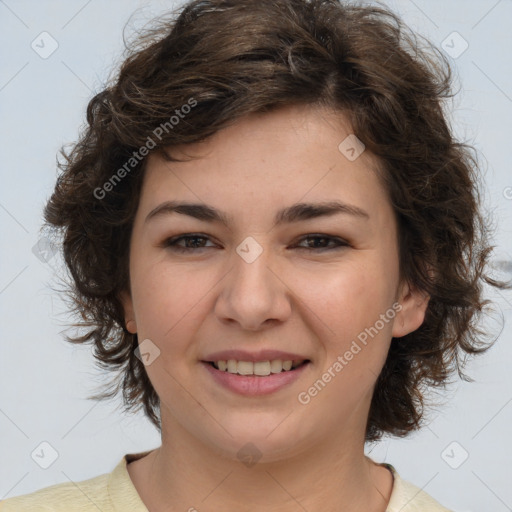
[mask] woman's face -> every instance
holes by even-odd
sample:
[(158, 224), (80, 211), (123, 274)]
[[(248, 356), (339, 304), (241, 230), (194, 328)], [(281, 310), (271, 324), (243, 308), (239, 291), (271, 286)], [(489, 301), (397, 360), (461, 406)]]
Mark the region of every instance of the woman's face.
[[(175, 164), (153, 154), (149, 157), (131, 241), (130, 258), (131, 296), (124, 299), (128, 328), (137, 335), (148, 375), (160, 399), (163, 431), (196, 438), (205, 446), (230, 457), (251, 449), (268, 460), (292, 456), (324, 443), (345, 442), (347, 434), (362, 444), (374, 384), (386, 359), (392, 336), (400, 337), (422, 325), (427, 300), (399, 280), (397, 225), (387, 194), (376, 174), (369, 154), (350, 150), (350, 140), (338, 147), (351, 132), (341, 116), (323, 110), (300, 107), (289, 107), (269, 113), (249, 116), (202, 143), (173, 149), (174, 156), (194, 155), (200, 158)], [(196, 204), (174, 212), (172, 203)], [(290, 360), (299, 367), (287, 371)]]

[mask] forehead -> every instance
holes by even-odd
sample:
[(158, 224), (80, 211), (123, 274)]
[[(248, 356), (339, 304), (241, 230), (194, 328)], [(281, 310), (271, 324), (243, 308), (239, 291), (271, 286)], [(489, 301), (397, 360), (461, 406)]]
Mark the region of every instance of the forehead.
[[(157, 203), (177, 198), (217, 205), (218, 209), (233, 210), (233, 215), (258, 205), (277, 210), (277, 206), (300, 202), (329, 201), (344, 201), (362, 209), (379, 210), (387, 200), (387, 194), (379, 177), (377, 160), (360, 146), (354, 145), (357, 140), (343, 114), (325, 109), (306, 107), (288, 107), (263, 114), (252, 114), (221, 130), (205, 141), (167, 148), (163, 154), (156, 153), (148, 156), (141, 203), (147, 208), (154, 208)], [(166, 155), (186, 161), (172, 162)], [(347, 154), (347, 148), (354, 151)]]

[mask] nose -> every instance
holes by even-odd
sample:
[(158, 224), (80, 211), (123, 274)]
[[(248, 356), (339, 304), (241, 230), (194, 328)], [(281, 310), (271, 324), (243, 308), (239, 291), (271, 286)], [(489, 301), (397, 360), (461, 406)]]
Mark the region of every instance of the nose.
[(241, 329), (252, 331), (260, 330), (285, 321), (289, 318), (292, 310), (290, 301), (291, 292), (275, 260), (271, 255), (269, 249), (264, 248), (262, 253), (252, 262), (245, 259), (235, 252), (232, 259), (233, 265), (230, 270), (220, 284), (221, 289), (215, 305), (215, 312), (220, 321), (228, 323), (237, 323)]

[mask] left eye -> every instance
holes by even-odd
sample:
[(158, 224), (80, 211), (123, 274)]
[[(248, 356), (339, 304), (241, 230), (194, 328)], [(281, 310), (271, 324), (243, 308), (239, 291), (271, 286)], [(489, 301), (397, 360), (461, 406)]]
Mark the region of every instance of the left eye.
[(325, 242), (328, 244), (331, 242), (336, 245), (329, 247), (319, 246), (316, 242), (313, 247), (301, 247), (301, 249), (314, 249), (322, 251), (323, 250), (331, 250), (343, 247), (349, 246), (349, 243), (344, 240), (340, 238), (326, 235), (318, 235), (309, 235), (302, 238), (300, 242), (311, 240)]
[[(195, 234), (189, 234), (170, 238), (164, 241), (163, 246), (170, 248), (174, 251), (181, 252), (186, 252), (195, 251), (208, 248), (213, 246), (206, 246), (202, 245), (203, 241), (212, 241), (206, 236)], [(319, 234), (315, 235), (308, 235), (303, 237), (299, 240), (299, 244), (305, 241), (314, 241), (313, 245), (309, 244), (305, 247), (295, 246), (299, 249), (322, 251), (326, 251), (348, 246), (350, 244), (341, 238)], [(329, 243), (334, 244), (334, 246), (328, 247)], [(179, 244), (183, 241), (185, 246)], [(191, 246), (188, 245), (190, 241)]]

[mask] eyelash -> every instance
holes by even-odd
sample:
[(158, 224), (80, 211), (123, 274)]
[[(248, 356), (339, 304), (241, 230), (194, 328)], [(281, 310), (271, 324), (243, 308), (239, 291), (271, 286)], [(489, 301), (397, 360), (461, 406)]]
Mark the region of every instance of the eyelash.
[[(210, 247), (182, 247), (177, 245), (178, 242), (182, 240), (201, 239), (206, 240), (210, 240), (209, 237), (199, 234), (195, 234), (191, 233), (191, 234), (177, 236), (166, 239), (162, 244), (163, 247), (169, 248), (174, 251), (182, 253), (187, 253), (192, 251), (197, 252), (197, 250), (212, 248)], [(348, 242), (338, 237), (320, 234), (310, 234), (299, 239), (299, 243), (305, 240), (312, 239), (316, 240), (320, 239), (324, 239), (330, 242), (334, 242), (338, 245), (330, 248), (322, 247), (299, 247), (299, 249), (312, 250), (322, 252), (335, 250), (351, 246)]]

